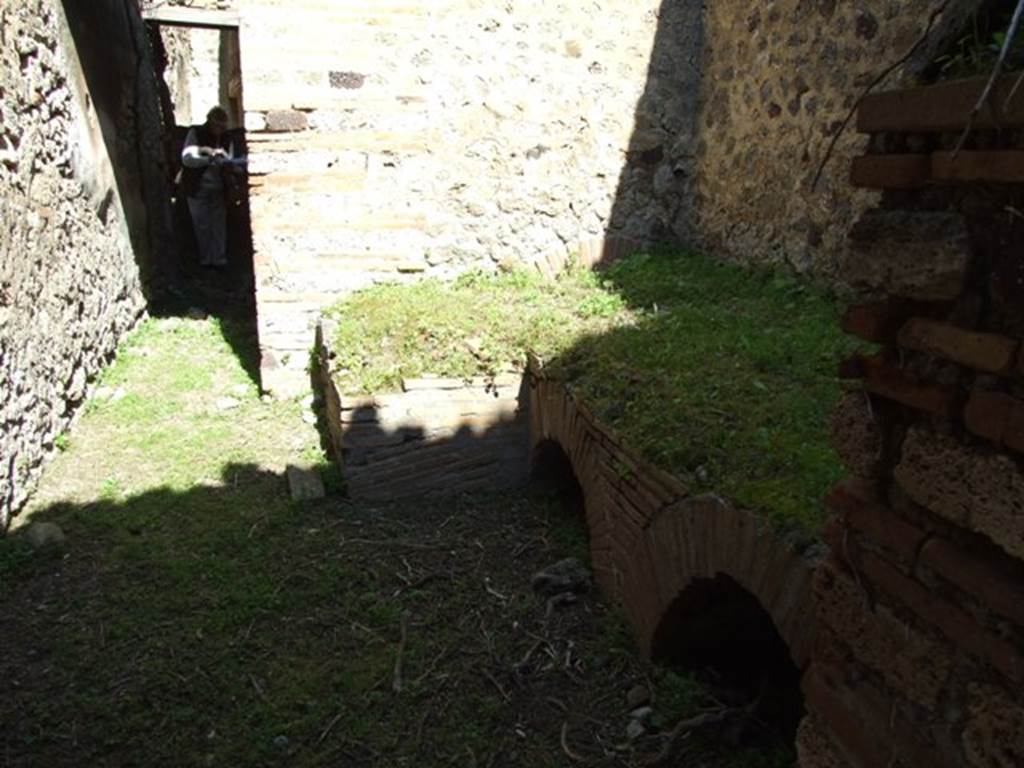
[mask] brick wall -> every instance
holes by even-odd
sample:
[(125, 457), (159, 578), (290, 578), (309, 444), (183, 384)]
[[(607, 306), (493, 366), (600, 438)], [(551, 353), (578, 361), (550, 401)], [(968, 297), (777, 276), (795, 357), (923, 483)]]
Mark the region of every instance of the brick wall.
[(434, 493), (450, 494), (518, 488), (526, 483), (528, 469), (528, 401), (523, 374), (515, 372), (466, 380), (435, 377), (402, 380), (402, 391), (369, 395), (351, 395), (340, 390), (331, 374), (330, 324), (325, 321), (317, 328), (318, 385), (324, 401), (324, 416), (335, 459), (343, 467), (348, 497), (359, 500), (392, 500)]
[(826, 533), (833, 554), (814, 576), (815, 611), (823, 628), (804, 687), (812, 715), (801, 734), (803, 766), (1012, 766), (1024, 764), (1024, 448), (1021, 362), (1024, 222), (1011, 213), (1021, 202), (1024, 177), (1015, 161), (1019, 153), (1012, 126), (1024, 124), (1024, 113), (1018, 104), (1000, 116), (1001, 132), (986, 115), (957, 158), (950, 154), (981, 85), (975, 81), (871, 97), (860, 110), (859, 127), (871, 136), (868, 153), (854, 164), (854, 181), (863, 186), (885, 189), (881, 208), (867, 212), (853, 230), (853, 249), (843, 273), (863, 294), (843, 320), (848, 332), (881, 345), (881, 352), (848, 361), (843, 370), (864, 383), (843, 400), (834, 419), (834, 440), (852, 475), (828, 499), (835, 516)]
[(808, 662), (816, 628), (810, 613), (811, 579), (815, 557), (797, 551), (791, 543), (756, 516), (715, 495), (693, 496), (679, 480), (653, 466), (627, 448), (574, 397), (563, 382), (547, 379), (534, 365), (530, 401), (531, 440), (535, 448), (552, 440), (564, 450), (583, 492), (593, 571), (605, 594), (622, 604), (643, 652), (651, 653), (659, 630), (680, 594), (697, 580), (726, 576), (757, 599), (786, 645), (793, 663), (801, 670)]

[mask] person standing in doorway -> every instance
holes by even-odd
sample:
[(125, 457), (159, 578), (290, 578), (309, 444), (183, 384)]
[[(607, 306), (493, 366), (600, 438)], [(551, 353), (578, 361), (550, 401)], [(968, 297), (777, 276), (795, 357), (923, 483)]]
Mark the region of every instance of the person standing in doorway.
[(191, 127), (186, 137), (181, 157), (183, 166), (182, 182), (197, 241), (199, 263), (203, 266), (219, 268), (227, 266), (227, 212), (226, 193), (230, 186), (238, 184), (235, 178), (234, 147), (227, 138), (228, 116), (226, 110), (218, 106), (210, 110), (205, 124)]

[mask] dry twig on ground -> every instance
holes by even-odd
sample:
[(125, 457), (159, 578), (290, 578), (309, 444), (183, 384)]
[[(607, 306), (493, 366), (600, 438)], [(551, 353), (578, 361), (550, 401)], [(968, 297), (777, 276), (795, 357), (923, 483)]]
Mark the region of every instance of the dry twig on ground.
[(400, 642), (398, 647), (395, 661), (393, 674), (392, 689), (396, 694), (401, 692), (403, 688), (403, 683), (402, 670), (404, 653), (407, 641), (408, 629), (408, 612), (404, 611), (401, 617), (401, 631)]
[(568, 744), (568, 721), (564, 721), (561, 730), (560, 739), (561, 747), (566, 756), (576, 762), (582, 762), (584, 758), (571, 750)]

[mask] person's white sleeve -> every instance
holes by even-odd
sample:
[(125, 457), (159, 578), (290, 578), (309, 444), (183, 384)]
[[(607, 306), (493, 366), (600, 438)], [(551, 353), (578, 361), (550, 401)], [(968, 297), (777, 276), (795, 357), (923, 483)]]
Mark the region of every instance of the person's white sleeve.
[(191, 168), (203, 168), (207, 167), (211, 164), (210, 158), (199, 154), (198, 138), (195, 129), (190, 129), (187, 135), (182, 152), (181, 159), (184, 166)]

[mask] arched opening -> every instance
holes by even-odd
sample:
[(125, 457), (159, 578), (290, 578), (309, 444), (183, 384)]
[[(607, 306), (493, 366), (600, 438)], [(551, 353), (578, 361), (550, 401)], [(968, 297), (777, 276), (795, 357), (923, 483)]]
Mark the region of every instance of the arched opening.
[(774, 752), (792, 750), (798, 725), (805, 712), (800, 683), (800, 671), (792, 660), (788, 647), (776, 629), (773, 620), (754, 595), (729, 576), (720, 573), (711, 579), (693, 579), (667, 609), (655, 633), (652, 644), (652, 658), (657, 663), (689, 673), (720, 694), (716, 698), (739, 712), (728, 734), (737, 746), (760, 747)]
[(574, 516), (585, 518), (585, 508), (583, 491), (576, 477), (570, 459), (557, 441), (550, 439), (545, 439), (538, 443), (533, 450), (531, 457), (531, 480), (535, 488), (557, 495), (563, 510)]

